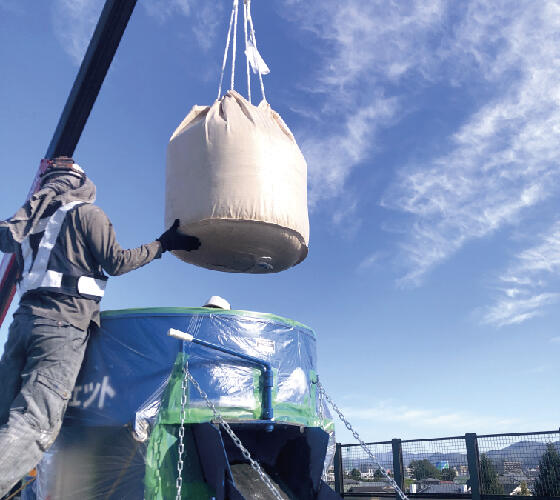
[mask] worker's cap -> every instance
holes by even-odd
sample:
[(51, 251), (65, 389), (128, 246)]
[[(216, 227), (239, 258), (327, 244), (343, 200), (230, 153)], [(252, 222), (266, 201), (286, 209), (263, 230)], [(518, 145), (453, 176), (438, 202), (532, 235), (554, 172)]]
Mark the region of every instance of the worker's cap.
[(223, 298), (219, 296), (211, 296), (206, 302), (203, 307), (215, 308), (227, 310), (231, 310), (231, 306), (229, 302)]
[(56, 175), (65, 174), (71, 175), (81, 179), (85, 177), (85, 172), (72, 158), (64, 156), (60, 156), (50, 160), (46, 160), (47, 168), (41, 175), (41, 183), (43, 183), (49, 178)]

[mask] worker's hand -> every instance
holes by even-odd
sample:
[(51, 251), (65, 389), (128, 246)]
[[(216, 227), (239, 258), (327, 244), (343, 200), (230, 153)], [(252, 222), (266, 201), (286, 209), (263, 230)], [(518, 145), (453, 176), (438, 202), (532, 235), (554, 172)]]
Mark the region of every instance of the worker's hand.
[(170, 250), (182, 250), (189, 251), (198, 249), (201, 245), (200, 241), (197, 237), (179, 233), (178, 231), (180, 220), (176, 219), (171, 227), (160, 236), (157, 240), (161, 243), (163, 252)]

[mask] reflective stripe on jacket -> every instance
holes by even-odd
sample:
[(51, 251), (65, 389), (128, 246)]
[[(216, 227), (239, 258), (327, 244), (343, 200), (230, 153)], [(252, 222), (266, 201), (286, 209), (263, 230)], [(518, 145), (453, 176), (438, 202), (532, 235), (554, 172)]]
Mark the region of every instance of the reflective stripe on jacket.
[[(50, 268), (51, 255), (55, 246), (64, 221), (69, 211), (86, 203), (79, 201), (74, 201), (60, 207), (51, 215), (42, 219), (35, 227), (31, 234), (26, 237), (20, 245), (21, 257), (23, 264), (23, 270), (18, 285), (18, 289), (21, 296), (30, 291), (37, 290), (43, 290), (91, 299), (98, 301), (103, 297), (107, 279), (104, 275), (92, 275), (87, 269), (79, 269), (69, 264), (63, 270)], [(42, 234), (40, 241), (38, 237)]]

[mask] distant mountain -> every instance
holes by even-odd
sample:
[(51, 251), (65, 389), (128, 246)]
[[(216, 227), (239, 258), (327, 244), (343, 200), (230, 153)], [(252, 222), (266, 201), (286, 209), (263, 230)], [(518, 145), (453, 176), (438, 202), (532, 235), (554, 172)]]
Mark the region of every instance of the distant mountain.
[[(489, 450), (484, 452), (494, 463), (500, 464), (506, 461), (517, 462), (521, 463), (522, 468), (528, 469), (537, 467), (542, 456), (546, 450), (547, 444), (545, 443), (533, 441), (519, 441), (499, 450)], [(448, 461), (450, 467), (461, 465), (467, 465), (467, 458), (466, 453), (434, 453), (430, 454), (420, 453), (409, 453), (403, 453), (403, 461), (406, 468), (414, 460), (428, 459), (434, 466), (437, 462)], [(343, 464), (344, 468), (361, 468), (368, 465), (372, 467), (370, 459), (363, 456), (357, 456), (356, 450), (359, 448), (354, 448), (351, 456), (344, 457), (343, 452)], [(381, 453), (376, 455), (377, 460), (382, 464), (392, 464), (392, 452)], [(560, 454), (560, 441), (552, 443)]]
[[(500, 450), (490, 450), (484, 453), (495, 463), (502, 463), (506, 461), (520, 462), (523, 468), (536, 468), (547, 447), (546, 443), (531, 441), (520, 441)], [(553, 443), (559, 453), (560, 453), (560, 441)]]

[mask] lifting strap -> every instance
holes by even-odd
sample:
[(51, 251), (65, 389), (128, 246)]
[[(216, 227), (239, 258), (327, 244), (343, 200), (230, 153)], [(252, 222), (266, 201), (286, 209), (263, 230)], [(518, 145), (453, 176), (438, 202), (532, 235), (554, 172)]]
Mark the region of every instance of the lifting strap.
[[(256, 36), (251, 11), (251, 0), (243, 0), (245, 50), (247, 79), (248, 97), (249, 102), (251, 102), (251, 69), (254, 74), (258, 74), (261, 92), (263, 100), (266, 101), (264, 85), (262, 76), (270, 73), (270, 69), (260, 54), (257, 48)], [(237, 55), (237, 33), (239, 6), (239, 0), (233, 0), (233, 5), (229, 25), (221, 72), (218, 94), (218, 100), (222, 95), (223, 82), (230, 46), (232, 43), (232, 62), (230, 88), (233, 91), (235, 87), (235, 74)], [(233, 34), (233, 45), (232, 42), (232, 32)]]

